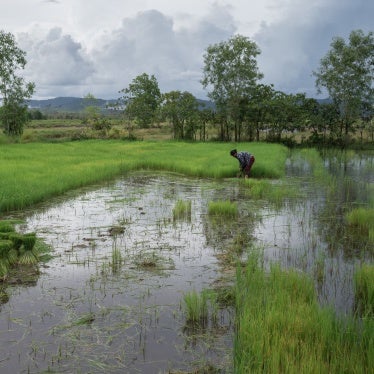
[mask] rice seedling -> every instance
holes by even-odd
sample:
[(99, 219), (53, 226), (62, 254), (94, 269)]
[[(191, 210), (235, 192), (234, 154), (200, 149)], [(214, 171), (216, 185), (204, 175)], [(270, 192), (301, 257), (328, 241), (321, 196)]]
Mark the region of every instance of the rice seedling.
[(22, 236), (22, 240), (25, 252), (26, 251), (32, 251), (35, 245), (36, 241), (36, 234), (34, 233), (27, 233)]
[(173, 209), (173, 220), (185, 218), (187, 219), (191, 219), (191, 201), (188, 201), (178, 200), (175, 205)]
[(38, 259), (37, 258), (31, 250), (26, 250), (28, 251), (24, 251), (18, 258), (18, 263), (22, 265), (34, 265), (38, 263)]
[(235, 343), (235, 373), (318, 372), (340, 373), (345, 372), (369, 372), (373, 366), (374, 336), (374, 323), (372, 319), (356, 320), (350, 317), (337, 317), (330, 308), (323, 308), (318, 305), (312, 280), (305, 275), (293, 270), (284, 271), (274, 264), (267, 274), (259, 263), (259, 258), (254, 256), (249, 259), (246, 269), (238, 268), (237, 274), (236, 299), (237, 333)]
[(232, 202), (227, 200), (225, 201), (210, 201), (208, 205), (208, 214), (211, 216), (236, 217), (238, 214), (238, 206), (236, 202)]
[(370, 229), (374, 229), (374, 209), (373, 209), (361, 207), (359, 208), (354, 209), (346, 214), (346, 217), (348, 224), (359, 228), (363, 230), (368, 233)]
[(208, 315), (208, 302), (207, 293), (205, 292), (198, 293), (198, 292), (194, 290), (185, 294), (183, 298), (186, 315), (187, 324), (188, 323), (198, 324), (205, 327), (207, 321)]
[(10, 221), (6, 220), (1, 220), (0, 223), (0, 233), (8, 233), (13, 232), (15, 231), (14, 226)]
[(355, 307), (357, 312), (361, 315), (372, 317), (374, 316), (374, 265), (363, 264), (359, 269), (357, 269), (354, 275), (355, 295)]

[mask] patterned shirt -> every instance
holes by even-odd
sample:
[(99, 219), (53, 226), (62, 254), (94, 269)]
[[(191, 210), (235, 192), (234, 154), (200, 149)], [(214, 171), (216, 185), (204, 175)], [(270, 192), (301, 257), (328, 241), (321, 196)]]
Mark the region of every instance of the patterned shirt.
[(240, 166), (240, 169), (243, 171), (248, 164), (249, 166), (251, 154), (247, 152), (238, 152), (237, 154), (237, 158), (239, 162)]

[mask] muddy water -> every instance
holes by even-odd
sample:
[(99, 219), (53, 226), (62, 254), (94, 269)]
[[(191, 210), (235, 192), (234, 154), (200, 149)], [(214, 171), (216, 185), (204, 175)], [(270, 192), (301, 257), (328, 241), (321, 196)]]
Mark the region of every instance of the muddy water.
[[(183, 295), (189, 291), (216, 288), (233, 280), (221, 255), (234, 241), (242, 243), (243, 249), (262, 248), (267, 265), (274, 261), (309, 273), (313, 276), (321, 303), (333, 305), (339, 313), (350, 313), (353, 305), (352, 278), (355, 264), (372, 259), (367, 242), (345, 231), (342, 216), (354, 204), (367, 204), (372, 190), (373, 158), (369, 155), (344, 158), (328, 155), (325, 160), (326, 170), (338, 181), (332, 189), (327, 182), (313, 178), (305, 162), (296, 157), (290, 159), (287, 165), (287, 183), (298, 186), (301, 196), (287, 199), (277, 207), (265, 200), (252, 200), (244, 184), (236, 180), (215, 181), (191, 179), (174, 175), (134, 174), (110, 183), (93, 187), (51, 202), (31, 212), (23, 212), (24, 223), (18, 227), (23, 231), (34, 231), (53, 248), (54, 258), (40, 268), (41, 272), (31, 283), (8, 285), (9, 300), (0, 306), (0, 373), (76, 372), (89, 373), (163, 373), (214, 368), (219, 372), (232, 373), (232, 357), (234, 312), (231, 306), (220, 308), (216, 322), (209, 321), (204, 329), (193, 330), (187, 325), (183, 305)], [(207, 215), (208, 201), (220, 199), (238, 201), (240, 220), (213, 220)], [(191, 216), (173, 219), (173, 208), (178, 200), (191, 200), (192, 209)]]

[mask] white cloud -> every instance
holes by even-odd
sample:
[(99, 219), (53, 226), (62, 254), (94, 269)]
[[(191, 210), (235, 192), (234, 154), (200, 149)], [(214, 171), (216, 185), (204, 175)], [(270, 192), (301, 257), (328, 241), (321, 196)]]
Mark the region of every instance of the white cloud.
[(89, 6), (82, 1), (70, 0), (2, 0), (0, 23), (4, 30), (14, 32), (21, 46), (27, 53), (26, 78), (36, 83), (36, 96), (83, 96), (89, 92), (98, 97), (117, 98), (119, 90), (126, 87), (138, 75), (144, 73), (155, 75), (163, 92), (174, 90), (188, 91), (201, 98), (207, 96), (200, 83), (203, 66), (203, 54), (209, 45), (226, 40), (237, 32), (254, 39), (263, 53), (258, 57), (259, 69), (265, 74), (264, 83), (274, 83), (275, 88), (287, 92), (305, 92), (309, 95), (315, 95), (314, 79), (311, 75), (326, 52), (333, 37), (342, 36), (346, 38), (353, 29), (361, 28), (367, 33), (372, 27), (373, 2), (366, 0), (265, 0), (260, 2), (253, 0), (199, 0), (181, 1), (159, 0), (106, 0), (91, 0)]

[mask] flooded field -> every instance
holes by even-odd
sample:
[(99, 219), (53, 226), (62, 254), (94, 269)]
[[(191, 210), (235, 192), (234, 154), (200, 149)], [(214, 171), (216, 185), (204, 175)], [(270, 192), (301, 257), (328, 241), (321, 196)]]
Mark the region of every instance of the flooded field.
[[(46, 372), (73, 373), (228, 373), (233, 372), (232, 357), (235, 313), (232, 303), (219, 303), (215, 310), (211, 310), (207, 322), (197, 328), (188, 324), (183, 297), (190, 291), (212, 290), (216, 292), (229, 289), (234, 283), (235, 263), (231, 261), (228, 249), (240, 246), (243, 257), (251, 250), (262, 250), (266, 267), (273, 261), (312, 274), (321, 304), (333, 306), (338, 313), (351, 314), (354, 302), (352, 277), (356, 264), (373, 260), (373, 248), (366, 238), (348, 231), (344, 221), (344, 214), (354, 206), (368, 205), (373, 195), (373, 155), (326, 155), (324, 169), (328, 176), (316, 177), (307, 162), (296, 155), (287, 161), (287, 177), (282, 188), (296, 188), (297, 193), (280, 202), (252, 198), (248, 185), (241, 180), (232, 179), (222, 180), (193, 179), (173, 174), (135, 173), (112, 182), (82, 190), (52, 201), (44, 206), (12, 216), (25, 219), (18, 229), (24, 232), (34, 232), (52, 247), (53, 258), (40, 268), (40, 273), (26, 281), (14, 277), (5, 290), (8, 296), (0, 306), (0, 373), (41, 373)], [(239, 217), (213, 217), (208, 214), (208, 203), (217, 200), (229, 200), (238, 203)], [(191, 212), (180, 216), (172, 214), (178, 201), (191, 201)], [(273, 180), (274, 188), (281, 182)]]

